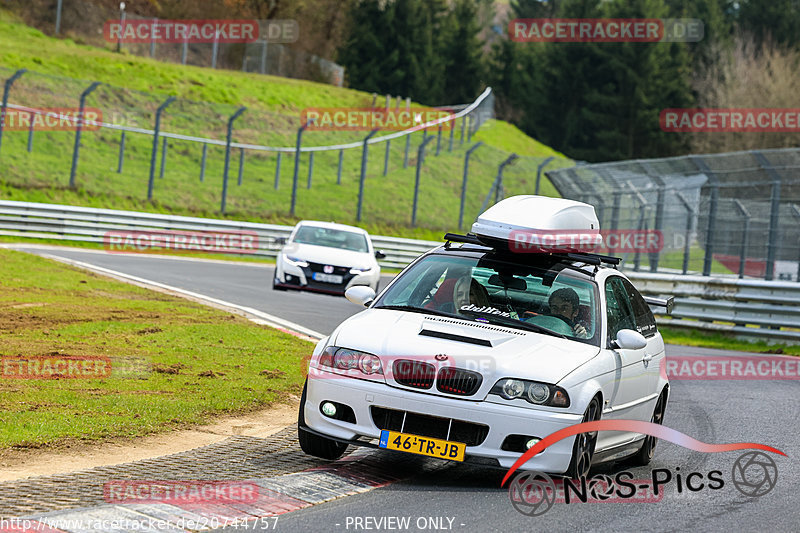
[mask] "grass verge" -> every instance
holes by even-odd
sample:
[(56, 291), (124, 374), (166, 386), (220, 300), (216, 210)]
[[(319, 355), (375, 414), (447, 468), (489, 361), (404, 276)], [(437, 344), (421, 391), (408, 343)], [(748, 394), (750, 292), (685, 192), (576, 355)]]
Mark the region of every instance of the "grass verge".
[[(4, 359), (0, 381), (0, 447), (36, 448), (69, 442), (138, 436), (209, 421), (212, 415), (242, 412), (264, 407), (291, 394), (299, 395), (303, 379), (302, 359), (310, 354), (312, 343), (199, 304), (111, 280), (38, 257), (0, 249), (4, 275), (0, 279), (0, 354)], [(111, 375), (101, 379), (20, 379), (10, 358), (61, 357), (65, 356), (108, 357), (111, 361)]]

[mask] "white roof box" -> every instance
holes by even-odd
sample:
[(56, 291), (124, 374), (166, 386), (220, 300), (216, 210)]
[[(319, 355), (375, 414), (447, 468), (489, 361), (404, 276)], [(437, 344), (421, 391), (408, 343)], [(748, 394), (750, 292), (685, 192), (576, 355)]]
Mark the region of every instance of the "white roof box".
[(602, 242), (599, 222), (593, 206), (585, 203), (565, 199), (531, 195), (520, 195), (505, 199), (483, 212), (472, 226), (472, 232), (481, 240), (494, 247), (507, 246), (518, 251), (563, 252), (591, 251)]

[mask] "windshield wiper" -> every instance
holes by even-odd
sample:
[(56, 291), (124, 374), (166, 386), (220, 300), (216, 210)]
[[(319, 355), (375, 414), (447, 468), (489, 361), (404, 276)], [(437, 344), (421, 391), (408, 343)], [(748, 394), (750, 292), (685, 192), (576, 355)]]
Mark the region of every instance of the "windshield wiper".
[(483, 319), (492, 323), (506, 325), (513, 327), (518, 327), (536, 332), (554, 336), (565, 339), (570, 339), (570, 337), (535, 324), (526, 322), (521, 320), (494, 315), (488, 315), (478, 312), (461, 309), (461, 312), (467, 314)]
[(405, 305), (381, 305), (373, 307), (375, 309), (385, 309), (405, 311), (449, 317), (450, 318), (464, 318), (457, 315), (441, 311), (417, 307)]

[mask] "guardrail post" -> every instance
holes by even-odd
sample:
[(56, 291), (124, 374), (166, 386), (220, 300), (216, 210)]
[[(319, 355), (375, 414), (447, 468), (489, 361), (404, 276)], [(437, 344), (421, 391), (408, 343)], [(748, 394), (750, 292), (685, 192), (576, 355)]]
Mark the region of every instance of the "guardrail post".
[(462, 184), (458, 225), (459, 230), (462, 228), (466, 197), (466, 191), (468, 178), (469, 160), (472, 153), (484, 143), (478, 141), (475, 145), (468, 149), (465, 155)]
[(203, 183), (206, 170), (208, 144), (203, 142), (203, 146), (201, 160), (200, 181)]
[(279, 180), (281, 167), (282, 153), (283, 152), (278, 152), (277, 154), (276, 163), (276, 167), (274, 184), (274, 188), (276, 191), (279, 187)]
[(237, 185), (240, 186), (242, 185), (243, 177), (243, 172), (245, 160), (245, 155), (244, 148), (240, 148), (240, 153), (238, 171), (238, 178)]
[(767, 158), (759, 151), (751, 151), (760, 167), (764, 169), (771, 179), (771, 204), (766, 268), (765, 279), (772, 280), (774, 276), (774, 266), (779, 246), (779, 214), (782, 179), (780, 174), (775, 170)]
[(7, 108), (9, 92), (15, 81), (24, 74), (28, 70), (23, 68), (18, 70), (10, 77), (5, 82), (2, 100), (2, 108), (0, 108), (0, 148), (2, 145), (2, 138)]
[(151, 155), (151, 161), (148, 185), (148, 201), (152, 201), (153, 192), (155, 169), (158, 147), (159, 134), (160, 130), (161, 116), (163, 112), (176, 98), (171, 96), (159, 106), (156, 111), (153, 139), (153, 145)]
[(313, 151), (309, 153), (309, 164), (307, 180), (307, 189), (310, 189), (312, 185), (312, 179), (314, 160), (314, 153)]
[(378, 133), (379, 129), (374, 129), (363, 139), (362, 156), (359, 184), (359, 189), (356, 220), (361, 222), (361, 218), (363, 203), (363, 199), (367, 165), (368, 157), (368, 142), (371, 137)]
[(386, 176), (388, 172), (388, 168), (389, 158), (390, 152), (391, 140), (387, 140), (386, 142), (386, 146), (384, 158), (384, 163), (383, 176)]
[(80, 148), (80, 142), (84, 117), (85, 101), (89, 94), (95, 90), (102, 82), (93, 82), (88, 88), (83, 91), (80, 97), (79, 111), (76, 123), (76, 132), (72, 163), (70, 174), (69, 188), (74, 188), (75, 180)]
[(341, 185), (341, 177), (342, 173), (343, 161), (344, 149), (340, 149), (339, 154), (338, 160), (337, 177), (337, 185)]
[(301, 147), (302, 135), (305, 130), (313, 121), (313, 118), (301, 126), (298, 130), (296, 138), (294, 169), (291, 200), (290, 209), (290, 215), (294, 216), (295, 212), (298, 180), (300, 159), (301, 155)]
[(163, 178), (165, 170), (165, 164), (168, 146), (167, 139), (166, 137), (162, 138), (161, 158), (160, 167), (159, 178)]
[(412, 213), (411, 224), (413, 228), (416, 224), (416, 217), (418, 201), (418, 195), (420, 180), (421, 167), (424, 161), (424, 150), (427, 144), (433, 140), (433, 135), (423, 140), (418, 149), (418, 153), (417, 160), (415, 178), (415, 184), (412, 209)]
[(719, 182), (714, 172), (708, 167), (704, 161), (696, 156), (688, 156), (690, 161), (692, 161), (698, 168), (702, 172), (709, 178), (711, 193), (707, 227), (705, 249), (702, 275), (709, 277), (713, 258), (713, 240), (715, 236), (715, 228), (717, 211), (719, 196)]
[(30, 121), (28, 135), (27, 149), (28, 153), (31, 153), (33, 148), (33, 143), (35, 120), (36, 113), (31, 111), (30, 116)]
[(441, 140), (442, 130), (442, 126), (441, 122), (438, 126), (437, 140), (435, 156), (439, 156), (440, 154)]
[(118, 164), (117, 173), (122, 173), (123, 169), (124, 161), (124, 156), (126, 140), (126, 132), (123, 130), (121, 134), (120, 143), (119, 153), (118, 158)]
[(408, 157), (410, 146), (410, 139), (411, 135), (410, 133), (405, 136), (406, 138), (404, 157), (403, 164), (403, 169), (407, 168), (408, 164)]
[(537, 168), (537, 175), (534, 194), (539, 196), (540, 189), (541, 175), (543, 170), (549, 163), (556, 158), (552, 156), (545, 159)]
[(246, 111), (247, 107), (241, 107), (228, 119), (226, 139), (226, 149), (223, 173), (223, 186), (221, 204), (221, 213), (225, 215), (227, 194), (227, 186), (229, 170), (232, 138), (233, 123), (242, 113)]

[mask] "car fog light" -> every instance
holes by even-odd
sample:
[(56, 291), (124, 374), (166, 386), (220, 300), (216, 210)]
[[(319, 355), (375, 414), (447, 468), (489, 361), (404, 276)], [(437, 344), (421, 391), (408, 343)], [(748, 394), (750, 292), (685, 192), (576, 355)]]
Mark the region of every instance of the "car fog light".
[(532, 438), (527, 441), (525, 445), (526, 449), (529, 449), (536, 445), (541, 439), (537, 438)]
[(521, 397), (525, 389), (525, 385), (523, 381), (517, 380), (509, 379), (505, 381), (502, 387), (503, 394), (508, 398), (512, 399)]
[(326, 402), (322, 404), (322, 411), (324, 415), (330, 417), (334, 417), (336, 413), (336, 407), (333, 403), (329, 402)]

